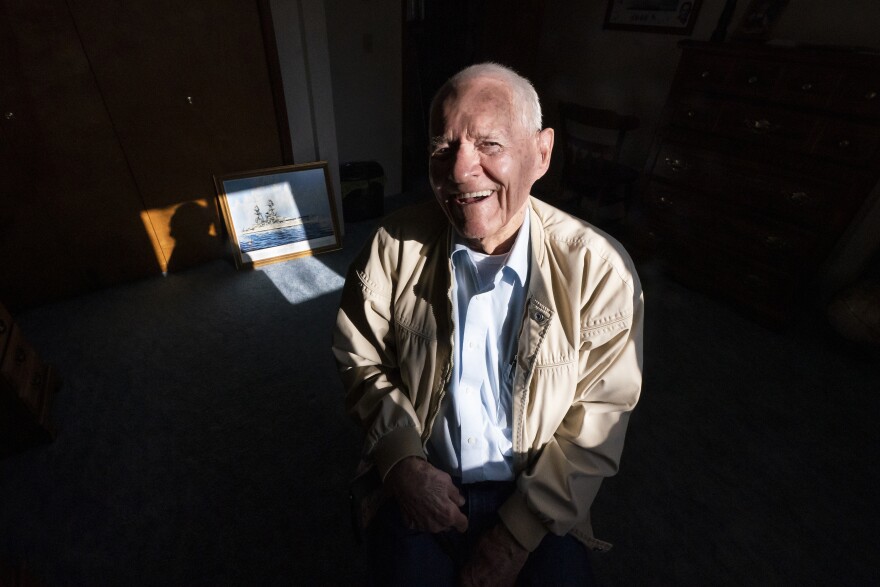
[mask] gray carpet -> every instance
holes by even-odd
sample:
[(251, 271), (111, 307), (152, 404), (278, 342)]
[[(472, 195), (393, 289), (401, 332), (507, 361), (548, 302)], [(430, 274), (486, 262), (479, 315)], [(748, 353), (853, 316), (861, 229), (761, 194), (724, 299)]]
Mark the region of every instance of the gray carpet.
[[(341, 392), (328, 345), (344, 270), (375, 222), (350, 223), (343, 250), (241, 272), (225, 261), (32, 310), (16, 317), (30, 342), (65, 378), (51, 415), (59, 431), (54, 443), (0, 460), (0, 559), (23, 562), (44, 585), (357, 585), (364, 563), (349, 529), (346, 484), (358, 455), (358, 433), (343, 413)], [(853, 351), (807, 320), (782, 333), (765, 330), (726, 307), (666, 279), (648, 263), (641, 267), (647, 302), (644, 399), (633, 416), (620, 474), (606, 482), (594, 508), (596, 535), (616, 544), (612, 552), (595, 558), (596, 573), (605, 585), (864, 585), (880, 583), (876, 552), (877, 424), (880, 371), (877, 361)]]

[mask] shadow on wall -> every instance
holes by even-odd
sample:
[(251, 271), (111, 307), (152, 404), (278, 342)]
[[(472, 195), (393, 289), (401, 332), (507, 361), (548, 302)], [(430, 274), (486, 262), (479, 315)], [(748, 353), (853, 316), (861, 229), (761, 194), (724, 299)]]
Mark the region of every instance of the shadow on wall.
[(177, 207), (169, 225), (170, 235), (175, 241), (173, 250), (168, 260), (168, 272), (174, 272), (204, 262), (205, 258), (214, 259), (222, 256), (224, 247), (219, 228), (216, 224), (215, 216), (208, 207), (196, 202), (187, 202)]

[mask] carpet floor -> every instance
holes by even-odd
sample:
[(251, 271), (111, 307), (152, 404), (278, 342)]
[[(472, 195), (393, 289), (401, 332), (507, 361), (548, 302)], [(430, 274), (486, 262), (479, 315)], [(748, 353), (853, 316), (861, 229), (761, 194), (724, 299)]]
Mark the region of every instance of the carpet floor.
[[(365, 562), (350, 530), (346, 486), (359, 452), (359, 434), (346, 415), (330, 349), (331, 330), (345, 270), (375, 222), (348, 223), (343, 250), (239, 272), (226, 260), (31, 310), (16, 317), (30, 343), (64, 378), (51, 415), (59, 433), (53, 442), (0, 460), (0, 560), (23, 563), (40, 585), (154, 586), (158, 585), (358, 585)], [(594, 559), (597, 576), (606, 585), (878, 585), (877, 463), (880, 366), (876, 358), (856, 352), (807, 320), (784, 331), (767, 330), (717, 302), (671, 281), (649, 262), (639, 265), (647, 301), (644, 391), (632, 420), (619, 475), (606, 481), (593, 508), (596, 534), (616, 547)]]

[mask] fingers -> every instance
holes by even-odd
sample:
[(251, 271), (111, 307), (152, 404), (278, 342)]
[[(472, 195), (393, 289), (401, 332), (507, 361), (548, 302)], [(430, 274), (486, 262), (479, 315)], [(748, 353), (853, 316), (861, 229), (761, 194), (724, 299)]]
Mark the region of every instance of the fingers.
[(516, 542), (514, 538), (505, 527), (499, 525), (489, 530), (479, 541), (475, 553), (462, 571), (461, 578), (463, 586), (480, 585), (514, 585), (520, 572), (528, 557), (528, 552)]
[(393, 467), (386, 479), (402, 511), (405, 522), (410, 529), (416, 529), (434, 533), (451, 529), (463, 532), (469, 527), (467, 517), (459, 510), (465, 503), (465, 498), (447, 473), (433, 466), (425, 460), (416, 458), (408, 458), (401, 461)]
[(463, 495), (459, 489), (452, 483), (450, 478), (449, 486), (447, 490), (447, 494), (450, 500), (458, 506), (456, 507), (463, 507), (466, 501)]
[(454, 517), (451, 526), (459, 532), (462, 533), (466, 532), (468, 528), (468, 519), (460, 510), (456, 509)]

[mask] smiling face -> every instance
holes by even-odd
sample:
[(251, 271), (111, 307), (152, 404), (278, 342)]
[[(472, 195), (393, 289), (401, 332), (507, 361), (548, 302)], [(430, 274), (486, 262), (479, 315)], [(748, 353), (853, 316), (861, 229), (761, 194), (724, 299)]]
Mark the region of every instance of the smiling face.
[(438, 102), (431, 117), (432, 148), (429, 167), (431, 184), (436, 197), (454, 227), (473, 249), (490, 254), (499, 254), (509, 250), (522, 223), (531, 187), (548, 169), (554, 133), (550, 128), (534, 133), (525, 129), (511, 87), (496, 78), (478, 77), (449, 88), (446, 97)]

